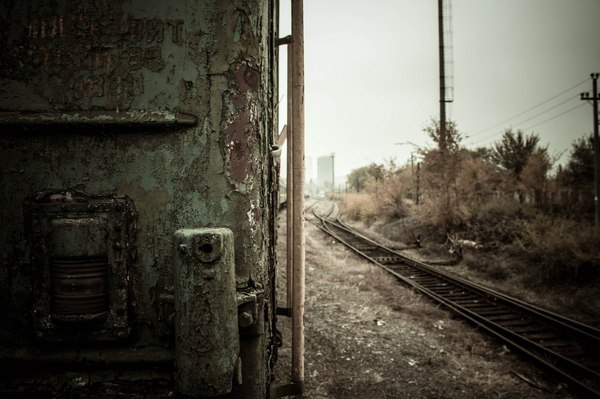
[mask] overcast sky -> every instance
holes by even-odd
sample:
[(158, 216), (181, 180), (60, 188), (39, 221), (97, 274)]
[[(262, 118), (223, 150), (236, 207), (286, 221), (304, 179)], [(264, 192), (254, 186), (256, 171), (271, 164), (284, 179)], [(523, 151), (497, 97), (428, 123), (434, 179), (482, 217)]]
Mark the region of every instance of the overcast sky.
[[(411, 142), (418, 146), (433, 146), (422, 130), (439, 112), (438, 30), (437, 0), (304, 0), (305, 26), (305, 122), (306, 156), (316, 162), (317, 157), (334, 153), (336, 176), (343, 176), (353, 169), (373, 162), (382, 163), (392, 158), (404, 165), (415, 148), (410, 144), (396, 145), (395, 143)], [(454, 120), (465, 137), (463, 144), (468, 147), (487, 146), (500, 139), (505, 128), (521, 129), (526, 133), (537, 133), (553, 155), (564, 151), (560, 162), (566, 162), (573, 140), (593, 132), (592, 106), (579, 99), (579, 93), (592, 90), (591, 72), (600, 72), (600, 0), (452, 0), (454, 102), (447, 106), (448, 118)], [(281, 100), (280, 126), (285, 123), (285, 49), (283, 45), (280, 92)], [(290, 33), (289, 1), (281, 0), (281, 37)]]

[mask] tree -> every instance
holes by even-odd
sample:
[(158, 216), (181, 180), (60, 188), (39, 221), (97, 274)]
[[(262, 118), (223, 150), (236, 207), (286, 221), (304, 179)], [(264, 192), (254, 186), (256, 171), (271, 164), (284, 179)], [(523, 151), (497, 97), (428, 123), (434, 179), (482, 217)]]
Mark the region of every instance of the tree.
[(460, 191), (460, 197), (462, 202), (467, 202), (471, 204), (487, 200), (495, 191), (499, 185), (501, 180), (499, 176), (498, 170), (489, 159), (488, 153), (485, 149), (479, 148), (473, 151), (467, 150), (463, 150), (462, 158), (456, 181), (456, 185)]
[(520, 176), (523, 187), (530, 192), (533, 192), (535, 204), (538, 208), (542, 208), (546, 205), (543, 193), (547, 190), (548, 182), (547, 175), (552, 167), (552, 163), (546, 151), (535, 151), (529, 158)]
[(536, 153), (547, 153), (547, 147), (539, 147), (539, 143), (540, 139), (537, 135), (533, 134), (526, 136), (520, 129), (514, 134), (511, 129), (507, 129), (504, 133), (500, 142), (495, 144), (492, 153), (492, 160), (503, 169), (511, 173), (512, 177), (517, 181), (521, 181), (521, 174), (525, 168), (531, 156)]
[(547, 153), (543, 151), (537, 151), (530, 156), (521, 174), (521, 180), (525, 187), (535, 190), (544, 190), (547, 180), (547, 176), (552, 166), (552, 163)]
[(590, 189), (594, 183), (594, 162), (593, 135), (576, 140), (572, 145), (572, 149), (570, 154), (570, 158), (564, 169), (559, 173), (558, 178), (559, 184), (570, 188), (579, 189)]
[(384, 175), (384, 169), (383, 165), (379, 165), (372, 162), (370, 165), (358, 168), (351, 171), (347, 178), (347, 182), (349, 187), (358, 192), (364, 189), (368, 181), (374, 180), (377, 182), (382, 180)]
[(427, 193), (428, 200), (431, 211), (430, 219), (434, 225), (438, 225), (444, 232), (449, 226), (462, 224), (464, 218), (464, 207), (460, 204), (457, 180), (463, 155), (463, 151), (460, 145), (462, 137), (458, 130), (456, 122), (452, 121), (446, 122), (445, 148), (441, 149), (439, 144), (440, 138), (440, 121), (432, 117), (429, 124), (422, 130), (437, 144), (435, 148), (423, 149), (420, 152), (423, 158), (422, 178), (424, 189)]
[(456, 177), (456, 175), (460, 161), (461, 149), (460, 144), (463, 136), (459, 133), (456, 122), (452, 121), (446, 122), (446, 150), (443, 152), (440, 148), (439, 143), (440, 125), (439, 120), (432, 118), (429, 123), (423, 130), (436, 145), (436, 147), (427, 149), (421, 149), (420, 152), (423, 158), (424, 171), (428, 185), (433, 189), (443, 189), (447, 190)]
[(563, 204), (566, 210), (575, 214), (582, 215), (594, 212), (594, 159), (593, 136), (592, 135), (579, 139), (573, 142), (569, 160), (566, 166), (557, 173), (557, 183), (562, 187), (568, 189), (563, 195), (566, 195), (566, 202), (563, 197)]
[[(447, 152), (452, 153), (457, 152), (460, 148), (460, 143), (462, 140), (462, 136), (458, 130), (457, 125), (455, 121), (446, 121), (445, 139), (446, 147)], [(439, 151), (440, 135), (440, 121), (435, 118), (431, 118), (429, 123), (423, 130), (434, 142), (437, 146)]]

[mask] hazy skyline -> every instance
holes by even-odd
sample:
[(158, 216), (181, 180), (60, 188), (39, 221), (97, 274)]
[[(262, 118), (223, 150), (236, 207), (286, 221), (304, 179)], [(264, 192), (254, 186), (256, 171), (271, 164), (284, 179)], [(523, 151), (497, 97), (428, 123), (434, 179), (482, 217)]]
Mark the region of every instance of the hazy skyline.
[[(382, 163), (392, 158), (401, 164), (407, 163), (415, 149), (410, 145), (394, 145), (401, 142), (410, 142), (420, 146), (432, 146), (422, 129), (439, 114), (438, 29), (437, 0), (375, 0), (370, 2), (342, 0), (305, 0), (305, 120), (306, 156), (314, 158), (335, 152), (336, 176), (343, 176), (353, 169), (373, 162)], [(573, 140), (593, 132), (592, 107), (579, 99), (579, 93), (592, 90), (590, 72), (600, 72), (600, 0), (452, 0), (454, 80), (454, 102), (447, 106), (448, 118), (457, 122), (459, 130), (465, 137), (463, 144), (468, 147), (488, 146), (499, 139), (506, 128), (521, 129), (527, 134), (537, 133), (552, 155), (564, 152), (560, 162), (566, 162)], [(289, 34), (289, 1), (281, 1), (281, 37)], [(285, 48), (282, 47), (281, 82), (280, 88), (281, 106), (285, 105)], [(281, 107), (280, 126), (285, 123), (285, 109)], [(555, 96), (553, 100), (534, 108)]]

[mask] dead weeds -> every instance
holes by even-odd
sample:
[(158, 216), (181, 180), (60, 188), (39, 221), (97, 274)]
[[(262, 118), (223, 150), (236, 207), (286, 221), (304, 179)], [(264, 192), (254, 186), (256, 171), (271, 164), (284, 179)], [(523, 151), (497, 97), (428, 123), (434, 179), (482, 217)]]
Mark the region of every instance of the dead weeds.
[[(306, 235), (305, 374), (305, 398), (536, 398), (564, 398), (569, 396), (562, 385), (544, 378), (540, 371), (527, 364), (500, 344), (486, 337), (406, 287), (398, 284), (392, 276), (360, 259), (340, 244), (325, 236), (318, 228), (306, 223)], [(283, 336), (284, 344), (280, 349), (276, 373), (277, 381), (284, 382), (289, 379), (290, 361), (291, 320), (279, 316), (278, 327)], [(281, 304), (285, 304), (285, 229), (282, 224), (279, 231), (278, 297)]]

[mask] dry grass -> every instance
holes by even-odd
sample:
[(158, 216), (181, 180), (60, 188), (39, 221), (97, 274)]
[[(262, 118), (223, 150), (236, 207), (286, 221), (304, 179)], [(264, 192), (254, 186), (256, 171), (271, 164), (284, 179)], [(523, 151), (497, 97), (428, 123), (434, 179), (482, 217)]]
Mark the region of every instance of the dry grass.
[(376, 191), (369, 193), (353, 193), (343, 194), (338, 196), (343, 205), (345, 217), (357, 221), (369, 223), (381, 218), (388, 220), (395, 219), (406, 216), (407, 212), (407, 207), (403, 200), (404, 195), (391, 185), (383, 185)]
[[(555, 393), (548, 393), (533, 388), (516, 378), (510, 371), (515, 370), (533, 380), (541, 378), (538, 371), (523, 363), (501, 347), (451, 316), (408, 288), (397, 284), (395, 278), (378, 268), (368, 264), (309, 224), (307, 224), (306, 251), (307, 282), (305, 315), (306, 341), (306, 398), (473, 398), (477, 397), (532, 398), (569, 397), (565, 392), (558, 390), (556, 384), (545, 382), (540, 384)], [(283, 333), (285, 346), (281, 348), (277, 374), (284, 380), (289, 366), (289, 319), (279, 318), (279, 328)], [(286, 279), (283, 274), (278, 276), (280, 288)], [(281, 266), (284, 255), (281, 246), (278, 250)]]
[(345, 217), (355, 220), (359, 220), (367, 222), (373, 221), (379, 216), (379, 210), (372, 196), (367, 193), (350, 193), (342, 196), (342, 201)]
[(465, 206), (452, 206), (444, 208), (439, 201), (429, 201), (419, 207), (419, 222), (416, 228), (413, 220), (413, 228), (423, 236), (423, 243), (432, 249), (431, 240), (439, 242), (444, 232), (441, 228), (446, 220), (446, 226), (454, 236), (475, 241), (483, 246), (480, 250), (466, 249), (462, 267), (452, 269), (466, 277), (560, 313), (596, 326), (600, 327), (600, 233), (596, 228), (582, 222), (545, 215), (531, 206), (521, 205), (516, 201), (503, 197), (493, 197), (486, 201), (468, 204), (470, 208), (465, 211)]
[(592, 226), (586, 226), (571, 220), (551, 218), (540, 216), (526, 225), (522, 234), (523, 244), (532, 261), (538, 267), (534, 271), (537, 280), (544, 282), (554, 283), (558, 281), (573, 280), (580, 282), (589, 282), (594, 279), (600, 279), (600, 231)]

